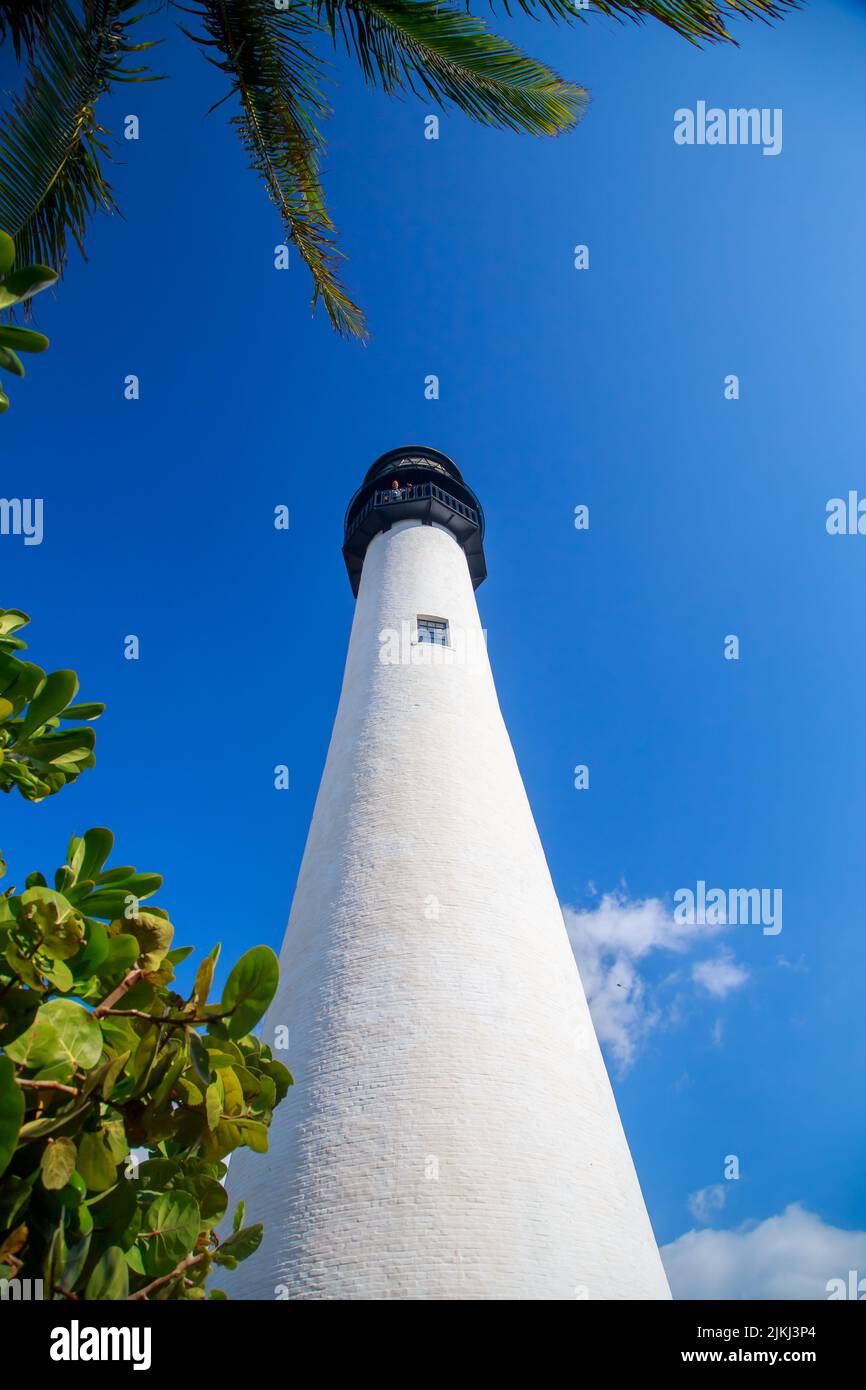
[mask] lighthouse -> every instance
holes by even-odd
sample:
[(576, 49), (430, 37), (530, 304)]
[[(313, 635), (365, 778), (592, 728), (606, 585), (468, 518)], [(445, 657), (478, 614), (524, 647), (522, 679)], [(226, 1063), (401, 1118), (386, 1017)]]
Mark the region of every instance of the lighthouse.
[(486, 577), (483, 508), (456, 465), (437, 449), (412, 446), (390, 451), (373, 463), (345, 513), (343, 554), (356, 603), (340, 699), (282, 951), (280, 988), (263, 1026), (266, 1042), (282, 1028), (296, 1084), (275, 1112), (266, 1156), (238, 1150), (227, 1178), (232, 1200), (245, 1199), (247, 1217), (266, 1226), (261, 1248), (225, 1284), (234, 1299), (668, 1299), (668, 1286), (541, 844), (497, 698), (474, 592)]

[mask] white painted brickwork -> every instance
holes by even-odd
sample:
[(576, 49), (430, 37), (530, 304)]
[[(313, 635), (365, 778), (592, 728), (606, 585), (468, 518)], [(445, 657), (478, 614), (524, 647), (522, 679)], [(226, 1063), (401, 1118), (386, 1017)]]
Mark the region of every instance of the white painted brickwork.
[[(408, 520), (373, 538), (365, 559), (339, 708), (281, 957), (281, 988), (265, 1022), (266, 1041), (280, 1023), (290, 1028), (289, 1065), (298, 1083), (275, 1113), (269, 1155), (235, 1154), (229, 1177), (231, 1200), (246, 1198), (247, 1219), (266, 1222), (262, 1249), (224, 1282), (232, 1297), (654, 1299), (670, 1296), (545, 859), (499, 707), (486, 654), (477, 657), (481, 628), (464, 554), (449, 532)], [(453, 641), (471, 632), (477, 656), (452, 665), (382, 664), (380, 634), (421, 615), (448, 619)]]

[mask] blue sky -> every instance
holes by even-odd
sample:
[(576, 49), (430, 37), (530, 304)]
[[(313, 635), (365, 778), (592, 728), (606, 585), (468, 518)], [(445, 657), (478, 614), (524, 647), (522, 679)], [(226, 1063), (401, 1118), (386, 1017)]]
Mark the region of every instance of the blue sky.
[[(94, 772), (39, 807), (3, 801), (2, 845), (14, 879), (61, 862), (69, 835), (99, 823), (115, 829), (120, 861), (160, 871), (179, 940), (202, 950), (221, 939), (227, 963), (253, 940), (280, 944), (337, 700), (353, 602), (340, 554), (343, 508), (374, 456), (404, 442), (426, 442), (454, 456), (486, 508), (488, 579), (478, 596), (501, 701), (569, 923), (608, 987), (617, 968), (631, 971), (624, 999), (602, 1025), (620, 1107), (657, 1235), (664, 1245), (705, 1226), (700, 1251), (677, 1245), (679, 1286), (703, 1290), (724, 1228), (739, 1251), (779, 1219), (832, 1256), (801, 1255), (822, 1285), (836, 1259), (866, 1259), (866, 1237), (834, 1235), (866, 1229), (862, 886), (866, 785), (862, 720), (865, 539), (826, 535), (826, 500), (865, 485), (862, 417), (864, 46), (866, 9), (826, 0), (775, 26), (735, 25), (742, 47), (694, 50), (659, 26), (620, 26), (596, 17), (576, 31), (499, 16), (500, 28), (592, 90), (592, 107), (574, 135), (548, 143), (480, 129), (449, 113), (435, 142), (424, 139), (425, 102), (367, 93), (347, 60), (337, 63), (327, 182), (352, 289), (369, 313), (371, 345), (343, 343), (308, 308), (310, 283), (296, 255), (287, 273), (273, 267), (281, 227), (229, 128), (220, 75), (159, 14), (144, 27), (172, 35), (154, 60), (170, 81), (125, 89), (100, 114), (115, 131), (130, 111), (142, 122), (139, 142), (120, 142), (114, 182), (125, 220), (100, 218), (53, 300), (43, 295), (36, 318), (53, 343), (18, 384), (2, 426), (2, 495), (45, 498), (45, 542), (36, 548), (2, 537), (3, 605), (28, 610), (33, 659), (79, 670), (83, 697), (105, 699)], [(785, 925), (777, 937), (745, 925), (669, 950), (672, 893), (701, 879), (720, 887), (782, 887)], [(673, 111), (697, 103), (783, 109), (783, 148), (676, 146)], [(693, 1196), (720, 1185), (727, 1154), (739, 1156), (741, 1176), (716, 1196)], [(754, 1292), (737, 1262), (726, 1296)], [(125, 634), (140, 635), (141, 660), (123, 660)], [(290, 506), (290, 531), (272, 529), (277, 503)], [(575, 764), (590, 765), (590, 790), (573, 789)], [(590, 270), (573, 269), (574, 245), (589, 245)], [(290, 767), (290, 791), (273, 789), (276, 763)], [(140, 376), (141, 400), (124, 400), (126, 374)], [(740, 661), (722, 658), (728, 633), (740, 636)], [(440, 376), (440, 400), (424, 400), (426, 374)], [(740, 376), (740, 400), (724, 400), (726, 374)], [(573, 528), (576, 504), (590, 506), (590, 530)], [(627, 944), (629, 923), (644, 931), (642, 953)]]

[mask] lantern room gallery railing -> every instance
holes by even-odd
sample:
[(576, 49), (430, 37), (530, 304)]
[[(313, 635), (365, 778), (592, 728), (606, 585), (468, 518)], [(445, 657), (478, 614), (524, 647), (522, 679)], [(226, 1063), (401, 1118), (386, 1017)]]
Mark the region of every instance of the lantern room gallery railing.
[(372, 511), (380, 507), (415, 501), (434, 499), (475, 526), (479, 526), (479, 517), (475, 509), (459, 500), (433, 482), (405, 484), (398, 489), (389, 489), (374, 492), (365, 505), (346, 529), (344, 542), (348, 543), (352, 536)]

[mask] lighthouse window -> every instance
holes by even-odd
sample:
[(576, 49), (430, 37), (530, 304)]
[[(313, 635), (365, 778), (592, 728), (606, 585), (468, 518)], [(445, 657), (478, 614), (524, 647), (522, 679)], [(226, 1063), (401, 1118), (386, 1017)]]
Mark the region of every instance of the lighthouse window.
[(449, 646), (449, 626), (446, 620), (435, 618), (420, 616), (417, 619), (417, 641), (431, 643), (436, 645)]

